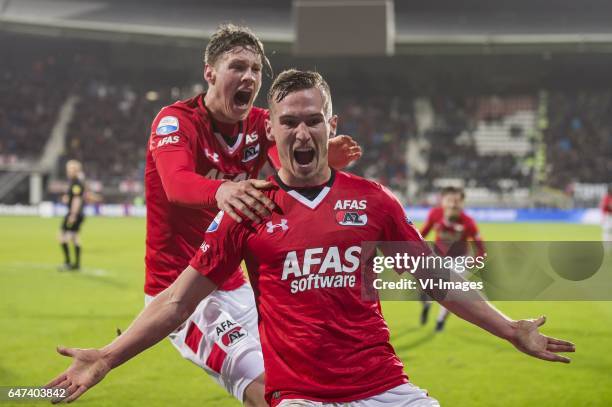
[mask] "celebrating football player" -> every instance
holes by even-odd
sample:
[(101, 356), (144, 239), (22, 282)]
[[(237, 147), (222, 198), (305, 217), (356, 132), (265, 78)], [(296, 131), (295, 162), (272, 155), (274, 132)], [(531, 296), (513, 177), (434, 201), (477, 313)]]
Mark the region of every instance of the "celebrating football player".
[[(188, 319), (204, 298), (231, 279), (243, 258), (254, 288), (266, 374), (266, 400), (273, 406), (327, 406), (334, 402), (349, 406), (439, 406), (438, 402), (409, 381), (402, 364), (389, 342), (389, 331), (380, 311), (380, 302), (363, 299), (362, 292), (364, 281), (360, 269), (363, 241), (409, 241), (421, 248), (427, 247), (408, 220), (399, 201), (381, 185), (331, 168), (328, 164), (328, 138), (335, 134), (337, 119), (332, 113), (332, 101), (328, 85), (318, 73), (290, 70), (282, 73), (275, 80), (268, 95), (271, 113), (267, 123), (267, 137), (277, 144), (281, 165), (279, 173), (268, 181), (276, 187), (262, 192), (278, 206), (261, 222), (249, 221), (238, 222), (222, 211), (211, 224), (197, 253), (173, 284), (155, 297), (125, 332), (102, 349), (59, 348), (60, 352), (74, 359), (70, 367), (49, 383), (49, 387), (67, 389), (67, 400), (74, 400), (101, 380), (108, 372), (164, 338), (182, 324), (196, 328), (198, 324)], [(441, 301), (453, 313), (508, 341), (520, 351), (544, 360), (570, 362), (557, 352), (574, 352), (574, 344), (542, 335), (537, 329), (545, 322), (544, 317), (533, 320), (511, 320), (480, 297), (459, 292)], [(338, 201), (363, 201), (365, 206), (350, 225), (343, 224), (335, 214)], [(232, 327), (222, 333), (223, 343), (244, 342), (243, 331)], [(417, 270), (414, 275), (418, 280), (430, 278), (425, 271)]]

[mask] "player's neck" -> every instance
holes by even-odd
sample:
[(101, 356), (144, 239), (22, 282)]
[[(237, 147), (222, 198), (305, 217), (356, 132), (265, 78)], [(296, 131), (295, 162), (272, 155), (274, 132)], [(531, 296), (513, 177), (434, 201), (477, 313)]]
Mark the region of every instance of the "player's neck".
[(229, 125), (238, 123), (238, 121), (233, 120), (227, 116), (223, 113), (222, 98), (216, 97), (213, 91), (210, 90), (205, 93), (204, 98), (204, 104), (208, 112), (212, 119), (219, 123), (223, 123)]
[(288, 171), (281, 167), (278, 172), (278, 176), (283, 183), (289, 187), (301, 188), (318, 186), (327, 183), (330, 179), (332, 175), (332, 172), (329, 166), (326, 166), (322, 171), (307, 178), (300, 178), (296, 177)]

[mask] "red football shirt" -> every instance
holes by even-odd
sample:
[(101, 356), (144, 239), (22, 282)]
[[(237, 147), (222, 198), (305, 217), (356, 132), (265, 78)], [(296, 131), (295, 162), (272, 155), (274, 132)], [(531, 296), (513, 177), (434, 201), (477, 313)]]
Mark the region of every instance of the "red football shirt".
[[(145, 181), (147, 214), (145, 263), (146, 267), (145, 292), (150, 295), (155, 295), (167, 288), (187, 266), (203, 239), (205, 231), (218, 211), (215, 199), (216, 191), (223, 180), (243, 180), (255, 177), (266, 162), (269, 147), (273, 144), (266, 139), (265, 120), (268, 115), (267, 110), (254, 107), (247, 118), (237, 125), (238, 136), (233, 146), (229, 146), (220, 134), (218, 127), (223, 125), (212, 121), (203, 102), (203, 94), (193, 98), (175, 103), (162, 109), (153, 121), (146, 160)], [(226, 290), (238, 288), (245, 282), (244, 275), (237, 264), (234, 272), (220, 288)]]
[(316, 197), (308, 199), (274, 179), (279, 188), (265, 192), (278, 206), (279, 210), (261, 224), (237, 223), (222, 213), (210, 227), (200, 249), (190, 264), (217, 284), (223, 284), (244, 258), (254, 291), (259, 315), (259, 327), (266, 373), (266, 399), (274, 405), (287, 398), (301, 398), (320, 401), (345, 402), (366, 398), (383, 392), (408, 381), (402, 364), (389, 341), (389, 330), (383, 318), (379, 301), (362, 300), (361, 243), (368, 241), (422, 241), (418, 232), (407, 220), (402, 206), (389, 192), (378, 184), (343, 172), (335, 172)]
[(484, 244), (480, 236), (478, 228), (474, 219), (462, 211), (457, 220), (445, 220), (442, 207), (434, 207), (429, 213), (426, 221), (421, 230), (422, 237), (426, 237), (432, 229), (435, 231), (435, 243), (439, 254), (446, 255), (463, 256), (467, 254), (468, 248), (467, 241), (472, 240), (475, 242), (478, 256), (483, 256), (485, 252)]
[(600, 206), (601, 209), (604, 216), (612, 214), (612, 195), (608, 194), (606, 194), (602, 199)]

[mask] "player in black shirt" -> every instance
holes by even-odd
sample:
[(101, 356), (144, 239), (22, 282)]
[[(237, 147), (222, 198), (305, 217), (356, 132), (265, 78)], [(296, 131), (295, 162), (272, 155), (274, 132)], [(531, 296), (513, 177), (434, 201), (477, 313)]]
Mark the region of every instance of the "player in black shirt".
[[(79, 237), (79, 233), (81, 225), (84, 219), (84, 182), (81, 163), (76, 160), (69, 160), (66, 164), (66, 173), (69, 181), (69, 185), (67, 193), (64, 197), (64, 202), (66, 202), (68, 207), (68, 212), (64, 218), (61, 227), (60, 241), (64, 256), (64, 264), (59, 271), (80, 270), (81, 247)], [(69, 242), (73, 243), (75, 260), (72, 264), (70, 260)]]

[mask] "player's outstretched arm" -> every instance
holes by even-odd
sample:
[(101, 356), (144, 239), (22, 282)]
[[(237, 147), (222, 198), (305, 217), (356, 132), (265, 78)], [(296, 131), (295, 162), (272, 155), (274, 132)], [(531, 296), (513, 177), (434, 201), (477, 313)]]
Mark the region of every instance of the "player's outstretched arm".
[[(482, 328), (499, 337), (507, 340), (520, 351), (534, 357), (548, 361), (569, 363), (570, 359), (557, 353), (575, 351), (575, 345), (567, 341), (546, 336), (538, 331), (538, 327), (542, 326), (547, 319), (543, 316), (537, 319), (517, 320), (512, 320), (499, 311), (478, 293), (474, 292), (453, 291), (450, 295), (447, 294), (446, 299), (437, 301), (442, 305), (457, 316)], [(446, 273), (446, 279), (463, 280), (457, 273), (451, 272), (450, 276)], [(434, 291), (430, 293), (433, 298), (438, 298), (440, 294)], [(427, 278), (425, 273), (418, 273), (417, 278)]]
[(171, 286), (157, 296), (140, 314), (132, 323), (128, 329), (111, 343), (100, 349), (82, 349), (58, 347), (57, 351), (62, 355), (74, 358), (68, 369), (47, 384), (46, 388), (61, 388), (66, 390), (65, 398), (53, 400), (54, 403), (74, 401), (86, 391), (101, 381), (110, 370), (120, 365), (160, 341), (167, 336), (189, 317), (200, 301), (216, 289), (216, 285), (208, 278), (200, 274), (190, 265)]
[(347, 135), (339, 135), (329, 139), (328, 146), (328, 162), (330, 167), (337, 170), (340, 170), (346, 167), (352, 162), (360, 158), (362, 154), (362, 150), (358, 143), (349, 136)]
[(570, 363), (570, 358), (557, 354), (563, 352), (575, 352), (575, 345), (571, 342), (546, 336), (539, 332), (538, 328), (544, 324), (547, 319), (543, 316), (536, 319), (512, 320), (500, 312), (487, 301), (483, 299), (464, 301), (459, 300), (447, 301), (439, 301), (443, 306), (460, 317), (488, 331), (497, 336), (507, 340), (520, 351), (534, 357), (548, 361)]

